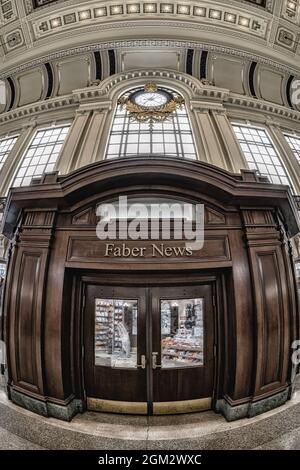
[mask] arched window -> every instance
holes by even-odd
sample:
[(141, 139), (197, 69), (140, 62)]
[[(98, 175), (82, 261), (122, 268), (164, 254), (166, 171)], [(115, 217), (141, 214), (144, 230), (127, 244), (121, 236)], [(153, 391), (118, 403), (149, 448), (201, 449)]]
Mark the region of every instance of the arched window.
[[(134, 156), (138, 155), (141, 156), (158, 155), (196, 159), (196, 149), (190, 123), (185, 104), (183, 101), (182, 105), (172, 112), (168, 119), (162, 122), (141, 122), (133, 118), (126, 108), (118, 104), (114, 118), (107, 149), (106, 158), (112, 158)], [(140, 87), (130, 91), (123, 97), (127, 98), (145, 90)], [(157, 90), (170, 96), (179, 96), (170, 90), (161, 87)]]

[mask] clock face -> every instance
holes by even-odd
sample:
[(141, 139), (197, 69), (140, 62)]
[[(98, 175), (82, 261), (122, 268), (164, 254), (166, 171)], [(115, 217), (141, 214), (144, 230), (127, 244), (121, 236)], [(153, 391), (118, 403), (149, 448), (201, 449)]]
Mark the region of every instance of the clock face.
[(167, 103), (170, 99), (170, 97), (168, 93), (159, 90), (155, 92), (151, 92), (139, 91), (133, 94), (132, 98), (131, 98), (134, 103), (141, 107), (150, 109), (151, 108), (157, 108), (161, 107)]

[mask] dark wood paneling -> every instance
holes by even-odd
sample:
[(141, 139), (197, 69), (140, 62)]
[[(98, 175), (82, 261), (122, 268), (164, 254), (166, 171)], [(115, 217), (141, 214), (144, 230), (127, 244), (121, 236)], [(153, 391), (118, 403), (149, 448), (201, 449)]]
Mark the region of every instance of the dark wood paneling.
[(260, 275), (262, 303), (261, 322), (259, 322), (264, 348), (261, 379), (261, 385), (265, 386), (281, 380), (282, 366), (281, 362), (282, 346), (282, 330), (281, 313), (284, 307), (279, 276), (279, 267), (276, 252), (257, 254)]
[(14, 275), (17, 281), (15, 287), (12, 293), (10, 306), (11, 310), (9, 322), (9, 335), (10, 341), (9, 348), (12, 367), (11, 368), (11, 377), (13, 384), (35, 393), (43, 393), (42, 350), (42, 326), (43, 306), (44, 284), (47, 253), (40, 251), (29, 250), (20, 246), (15, 267)]
[(65, 265), (62, 261), (66, 257), (68, 238), (67, 233), (60, 232), (56, 234), (55, 242), (53, 246), (49, 265), (45, 309), (45, 330), (44, 345), (45, 377), (47, 389), (47, 394), (60, 400), (64, 400), (68, 398), (72, 389), (72, 372), (70, 369), (70, 358), (66, 357), (71, 354), (70, 344), (73, 325), (70, 319), (72, 303), (72, 293), (68, 289), (65, 281), (66, 277)]
[(251, 279), (247, 254), (242, 232), (237, 230), (230, 232), (230, 244), (232, 252), (232, 271), (227, 275), (227, 281), (228, 313), (225, 319), (225, 330), (227, 333), (225, 337), (226, 345), (225, 353), (226, 369), (229, 372), (225, 376), (225, 383), (224, 390), (225, 394), (229, 394), (233, 400), (238, 400), (252, 395), (252, 388), (253, 382), (252, 378), (253, 362), (254, 331), (253, 302), (251, 294)]
[(18, 289), (19, 293), (18, 297), (16, 319), (16, 337), (15, 337), (17, 357), (17, 381), (36, 389), (37, 379), (37, 366), (36, 361), (35, 338), (37, 333), (39, 318), (39, 312), (37, 312), (38, 293), (41, 255), (28, 253), (24, 252), (22, 258)]
[(52, 236), (52, 227), (55, 217), (55, 211), (37, 211), (33, 209), (24, 213), (23, 222), (23, 227), (18, 236), (11, 266), (11, 273), (12, 287), (7, 300), (8, 316), (7, 329), (9, 337), (9, 373), (11, 385), (18, 390), (25, 390), (27, 394), (37, 397), (42, 397), (45, 393), (43, 351), (43, 337), (45, 289), (47, 276), (48, 260)]
[[(185, 247), (185, 242), (179, 241), (167, 240), (163, 242), (159, 241), (143, 241), (139, 240), (135, 241), (130, 240), (125, 242), (114, 242), (110, 240), (104, 242), (94, 237), (70, 237), (68, 250), (67, 261), (76, 262), (92, 263), (114, 261), (118, 260), (121, 265), (123, 263), (128, 264), (129, 261), (135, 263), (143, 263), (147, 262), (163, 264), (169, 263), (173, 263), (179, 260), (184, 262), (187, 261), (197, 263), (200, 261), (230, 261), (231, 257), (227, 235), (206, 235), (204, 245), (202, 249), (194, 252), (191, 256), (176, 256), (175, 253), (178, 252), (178, 247), (182, 251)], [(123, 244), (130, 249), (135, 248), (146, 248), (143, 256), (122, 256), (118, 257), (112, 256), (105, 256), (107, 244), (113, 245), (122, 249)], [(161, 256), (160, 252), (169, 246), (175, 250), (171, 256)], [(152, 244), (158, 248), (153, 250)]]
[(254, 388), (253, 395), (255, 400), (271, 395), (287, 386), (290, 353), (291, 321), (294, 314), (290, 296), (289, 280), (283, 255), (284, 251), (283, 242), (275, 211), (270, 209), (260, 210), (252, 208), (244, 210), (242, 214), (245, 226), (245, 232), (248, 249), (252, 281), (252, 290), (254, 298), (255, 318), (254, 326), (255, 336)]
[(256, 333), (257, 337), (256, 366), (256, 374), (255, 395), (266, 394), (277, 388), (286, 384), (288, 371), (290, 327), (289, 318), (289, 301), (285, 268), (280, 247), (278, 246), (272, 249), (263, 247), (251, 248), (251, 258), (253, 265), (254, 283), (256, 303)]

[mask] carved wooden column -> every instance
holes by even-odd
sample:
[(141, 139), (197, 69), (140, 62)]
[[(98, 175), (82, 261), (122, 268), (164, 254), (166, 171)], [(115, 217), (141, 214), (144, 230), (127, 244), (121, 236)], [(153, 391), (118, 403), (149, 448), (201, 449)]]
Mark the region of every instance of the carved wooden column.
[(254, 336), (253, 299), (249, 292), (251, 292), (251, 278), (248, 261), (247, 251), (241, 230), (231, 230), (229, 236), (231, 249), (232, 265), (232, 271), (227, 280), (226, 289), (229, 295), (228, 300), (229, 305), (227, 316), (224, 320), (224, 334), (226, 342), (224, 351), (222, 357), (225, 365), (224, 382), (221, 388), (222, 393), (218, 398), (216, 405), (216, 409), (224, 414), (229, 421), (238, 419), (247, 415), (252, 388), (252, 378), (254, 346), (253, 342)]
[(51, 416), (69, 420), (78, 412), (82, 411), (82, 400), (75, 398), (73, 368), (78, 370), (80, 363), (73, 364), (73, 345), (74, 327), (72, 313), (74, 309), (73, 300), (71, 295), (73, 279), (71, 273), (67, 273), (65, 267), (65, 262), (67, 255), (69, 236), (68, 232), (62, 231), (56, 231), (55, 240), (51, 253), (48, 272), (44, 330), (45, 331), (44, 344), (45, 378), (47, 385), (47, 395), (51, 398), (48, 407), (51, 412)]

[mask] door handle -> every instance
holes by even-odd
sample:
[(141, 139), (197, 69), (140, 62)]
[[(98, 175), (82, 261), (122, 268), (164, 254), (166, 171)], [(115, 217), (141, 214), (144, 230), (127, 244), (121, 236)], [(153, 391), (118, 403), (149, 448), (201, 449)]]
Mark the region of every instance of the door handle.
[(137, 364), (137, 368), (146, 369), (146, 357), (145, 355), (141, 355), (141, 364)]
[(154, 369), (154, 370), (158, 368), (161, 368), (161, 364), (158, 364), (157, 361), (158, 352), (153, 352), (152, 355), (152, 369)]

